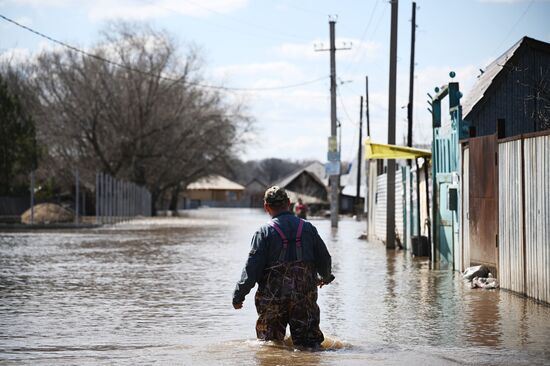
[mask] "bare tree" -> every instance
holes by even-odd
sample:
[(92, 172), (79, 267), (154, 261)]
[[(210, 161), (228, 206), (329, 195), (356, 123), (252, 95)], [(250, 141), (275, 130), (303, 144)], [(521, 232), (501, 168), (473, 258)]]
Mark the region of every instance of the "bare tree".
[(127, 179), (150, 188), (155, 203), (168, 192), (177, 191), (197, 179), (215, 172), (235, 155), (252, 123), (242, 104), (230, 105), (226, 102), (227, 96), (221, 92), (201, 87), (201, 62), (196, 49), (190, 47), (182, 58), (175, 42), (168, 34), (143, 26), (118, 23), (109, 26), (96, 46), (88, 52), (98, 57), (91, 57), (71, 50), (49, 51), (41, 53), (34, 65), (32, 81), (40, 101), (35, 117), (48, 153), (47, 163), (50, 171), (70, 177), (72, 173), (71, 167), (79, 167), (82, 176), (92, 180), (95, 171), (103, 171), (118, 178)]

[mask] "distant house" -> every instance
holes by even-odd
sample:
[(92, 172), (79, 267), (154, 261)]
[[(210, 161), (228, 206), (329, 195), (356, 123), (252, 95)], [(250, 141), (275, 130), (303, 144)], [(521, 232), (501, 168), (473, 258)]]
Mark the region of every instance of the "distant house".
[[(323, 163), (316, 161), (292, 173), (280, 181), (274, 183), (286, 189), (289, 195), (291, 202), (296, 202), (298, 198), (302, 198), (303, 201), (314, 208), (329, 208), (328, 194), (329, 180), (325, 172), (325, 167)], [(341, 187), (340, 200), (340, 213), (345, 214), (352, 212), (356, 201), (357, 169), (355, 161), (347, 173), (342, 175), (340, 183)], [(364, 189), (365, 175), (362, 171), (362, 181), (359, 204), (364, 202)]]
[(323, 182), (325, 186), (328, 186), (328, 177), (326, 174), (325, 165), (322, 163), (318, 161), (314, 161), (305, 167), (304, 170), (314, 174)]
[(263, 207), (263, 199), (265, 191), (268, 187), (268, 185), (257, 178), (253, 178), (252, 180), (248, 182), (245, 186), (244, 195), (244, 202), (250, 207), (255, 207), (259, 208)]
[(242, 200), (245, 187), (222, 176), (218, 175), (213, 175), (189, 184), (183, 194), (185, 201), (185, 207), (189, 208), (201, 206), (218, 207), (238, 207), (243, 205)]
[(359, 186), (359, 202), (357, 202), (357, 188), (358, 182), (357, 171), (358, 167), (357, 158), (355, 158), (350, 165), (347, 173), (341, 176), (340, 184), (342, 188), (340, 198), (340, 212), (345, 213), (353, 212), (354, 208), (354, 205), (359, 205), (361, 210), (363, 210), (366, 186), (366, 174), (365, 165), (361, 165), (361, 170)]
[(315, 174), (310, 172), (304, 168), (301, 168), (275, 184), (285, 189), (289, 196), (291, 203), (295, 203), (299, 197), (309, 206), (315, 205), (320, 206), (328, 204), (328, 195), (325, 183)]

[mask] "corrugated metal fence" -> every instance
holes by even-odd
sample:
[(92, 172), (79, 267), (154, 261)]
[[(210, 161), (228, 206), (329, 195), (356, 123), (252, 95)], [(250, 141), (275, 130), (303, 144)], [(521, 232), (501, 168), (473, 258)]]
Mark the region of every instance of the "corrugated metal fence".
[[(383, 174), (377, 177), (377, 188), (375, 196), (375, 235), (378, 240), (385, 241), (386, 239), (386, 207), (387, 203), (386, 196), (387, 174)], [(404, 185), (401, 170), (396, 171), (395, 185), (396, 189), (395, 200), (395, 217), (396, 233), (402, 241), (405, 237), (405, 232), (403, 216), (403, 193)]]
[(106, 174), (98, 173), (96, 176), (96, 223), (101, 224), (111, 224), (128, 220), (136, 216), (151, 216), (151, 194), (147, 189), (130, 182), (118, 180)]
[(529, 137), (499, 143), (499, 266), (501, 287), (550, 303), (550, 139), (550, 135)]
[(550, 136), (541, 136), (524, 140), (525, 186), (525, 230), (526, 252), (526, 295), (550, 303)]
[(498, 220), (499, 250), (498, 263), (500, 270), (499, 280), (502, 288), (509, 289), (524, 294), (524, 258), (523, 223), (522, 170), (522, 140), (517, 140), (499, 144), (498, 149), (498, 172), (499, 190), (498, 209), (499, 213)]

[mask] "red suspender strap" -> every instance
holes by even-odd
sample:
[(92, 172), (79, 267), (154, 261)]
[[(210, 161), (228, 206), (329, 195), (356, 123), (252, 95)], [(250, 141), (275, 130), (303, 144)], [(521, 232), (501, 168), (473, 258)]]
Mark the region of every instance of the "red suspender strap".
[(300, 218), (296, 236), (296, 253), (297, 261), (302, 261), (303, 258), (302, 255), (301, 239), (304, 221), (304, 220)]
[(288, 240), (278, 225), (274, 222), (269, 222), (268, 224), (275, 229), (281, 238), (283, 243), (283, 248), (286, 249), (287, 249), (288, 245)]
[(299, 221), (296, 238), (296, 248), (301, 247), (301, 240), (302, 232), (303, 228), (304, 220), (300, 218)]
[[(282, 239), (283, 247), (280, 254), (279, 259), (282, 263), (284, 260), (288, 246), (288, 240), (287, 238), (279, 226), (275, 222), (271, 221), (267, 224), (275, 229), (281, 238)], [(302, 260), (302, 256), (301, 239), (304, 222), (305, 221), (299, 218), (299, 223), (296, 236), (296, 250), (297, 260), (300, 261)]]

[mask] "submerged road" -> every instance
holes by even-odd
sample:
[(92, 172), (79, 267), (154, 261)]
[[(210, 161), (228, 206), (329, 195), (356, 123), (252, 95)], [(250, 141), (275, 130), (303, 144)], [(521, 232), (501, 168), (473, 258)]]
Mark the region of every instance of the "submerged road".
[(104, 364), (127, 365), (358, 365), (453, 365), (460, 364), (513, 365), (550, 364), (550, 307), (502, 290), (472, 290), (462, 282), (458, 273), (447, 270), (430, 270), (426, 259), (412, 259), (409, 252), (387, 252), (383, 245), (357, 239), (366, 225), (348, 219), (341, 221), (339, 229), (332, 231), (328, 220), (313, 220), (332, 254), (335, 282), (320, 289), (321, 327), (327, 338), (345, 346), (339, 350), (311, 353), (256, 342), (254, 328), (256, 316), (251, 292), (241, 311), (234, 311), (231, 305), (231, 295), (247, 255), (252, 233), (269, 218), (259, 210), (235, 209), (202, 209), (187, 213), (183, 218), (155, 218), (95, 229), (14, 233), (0, 233), (0, 365), (91, 365)]

